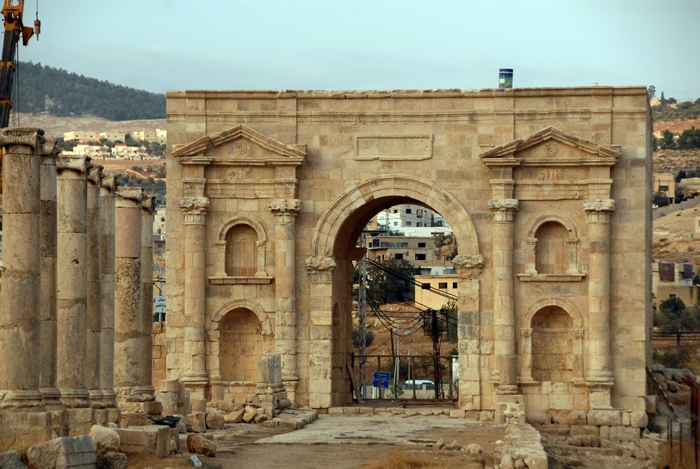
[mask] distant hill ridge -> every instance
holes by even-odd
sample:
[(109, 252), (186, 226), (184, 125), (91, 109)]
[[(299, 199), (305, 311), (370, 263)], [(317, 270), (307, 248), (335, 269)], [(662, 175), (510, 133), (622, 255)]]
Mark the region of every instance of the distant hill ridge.
[(14, 109), (24, 113), (36, 113), (45, 112), (60, 117), (91, 115), (114, 121), (146, 119), (164, 119), (166, 114), (166, 94), (158, 94), (126, 87), (68, 72), (64, 70), (29, 62), (20, 62), (15, 77), (15, 83), (19, 82), (19, 100), (17, 96), (17, 86), (13, 86), (13, 95)]

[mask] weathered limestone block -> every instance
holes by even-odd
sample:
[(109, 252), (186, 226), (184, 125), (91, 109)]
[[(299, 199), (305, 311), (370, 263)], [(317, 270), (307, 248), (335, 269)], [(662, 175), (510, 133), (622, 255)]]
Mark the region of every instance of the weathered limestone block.
[(202, 433), (206, 432), (206, 418), (204, 412), (193, 412), (186, 417), (192, 422), (191, 430), (188, 427), (188, 431), (193, 431), (191, 432), (198, 433)]
[(639, 428), (620, 426), (622, 425), (610, 426), (609, 439), (613, 441), (627, 441), (636, 442), (640, 440), (641, 433)]
[(630, 422), (630, 427), (638, 428), (642, 429), (647, 427), (649, 421), (648, 416), (646, 412), (637, 411), (631, 413)]
[(133, 427), (139, 427), (149, 425), (151, 422), (148, 417), (148, 415), (142, 412), (131, 412), (125, 411), (121, 413), (121, 423), (122, 427), (126, 428)]
[(242, 419), (245, 423), (249, 423), (253, 421), (254, 420), (258, 410), (255, 407), (251, 406), (246, 406), (244, 414), (242, 418)]
[(27, 458), (29, 467), (33, 469), (66, 468), (75, 468), (94, 467), (96, 460), (95, 450), (92, 440), (90, 436), (80, 436), (76, 437), (62, 437), (32, 446), (27, 451)]
[(7, 469), (27, 469), (27, 466), (22, 463), (20, 457), (19, 452), (15, 451), (7, 451), (3, 452), (0, 452), (0, 468)]
[(96, 469), (128, 469), (128, 460), (126, 454), (118, 452), (109, 452), (97, 457)]
[(119, 451), (125, 453), (146, 453), (148, 449), (148, 441), (145, 432), (139, 429), (128, 429), (118, 428), (114, 430), (119, 434), (120, 442)]
[(240, 423), (242, 420), (243, 416), (245, 412), (245, 408), (239, 410), (231, 412), (231, 413), (225, 416), (225, 423)]
[(586, 425), (587, 423), (587, 414), (585, 411), (577, 410), (573, 410), (575, 411), (571, 411), (570, 415), (571, 425)]
[(224, 428), (225, 421), (225, 417), (224, 413), (218, 410), (211, 410), (206, 416), (206, 424), (207, 428), (214, 430), (219, 430)]
[(4, 411), (0, 413), (0, 450), (8, 450), (12, 449), (21, 450), (28, 448), (33, 445), (51, 440), (52, 435), (51, 414), (46, 412), (14, 412)]
[(113, 429), (97, 425), (94, 425), (91, 429), (90, 433), (97, 456), (101, 456), (108, 452), (115, 452), (119, 450), (120, 442), (119, 434)]
[(95, 423), (95, 409), (91, 408), (70, 408), (66, 410), (69, 428), (69, 436), (76, 436), (89, 434), (92, 427)]
[(187, 436), (187, 448), (190, 453), (201, 454), (208, 457), (216, 457), (216, 447), (214, 443), (200, 435), (195, 434), (191, 434)]
[(622, 421), (621, 412), (616, 410), (592, 410), (588, 412), (588, 424), (593, 425), (602, 426), (600, 425), (614, 426), (621, 425)]
[(147, 453), (154, 454), (159, 458), (164, 458), (170, 455), (170, 449), (171, 430), (169, 426), (151, 425), (148, 425), (138, 428), (145, 433), (147, 440)]

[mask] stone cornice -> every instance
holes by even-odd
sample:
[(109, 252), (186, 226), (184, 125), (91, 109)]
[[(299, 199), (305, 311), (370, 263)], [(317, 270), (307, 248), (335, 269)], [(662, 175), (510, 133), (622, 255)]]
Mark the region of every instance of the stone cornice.
[(298, 212), (300, 209), (300, 199), (271, 199), (268, 205), (268, 209), (273, 212)]
[(56, 166), (58, 170), (72, 170), (77, 171), (81, 173), (86, 173), (91, 166), (89, 157), (78, 155), (74, 155), (62, 153), (57, 156), (56, 162)]
[(307, 271), (311, 273), (316, 272), (333, 272), (336, 267), (336, 263), (332, 257), (324, 256), (312, 256), (307, 258), (305, 263)]
[(483, 269), (484, 259), (482, 255), (478, 254), (474, 254), (472, 255), (458, 255), (451, 261), (457, 270), (460, 279), (474, 280), (479, 278)]
[(61, 151), (58, 147), (55, 140), (46, 140), (42, 146), (41, 152), (42, 156), (46, 159), (52, 159), (54, 160)]
[(38, 128), (5, 128), (0, 131), (0, 147), (3, 147), (16, 145), (23, 146), (21, 145), (30, 146), (33, 150), (41, 149), (41, 145), (45, 142), (43, 130)]
[(155, 209), (155, 204), (156, 198), (153, 196), (144, 193), (142, 198), (141, 201), (141, 208), (150, 212), (153, 212)]
[(139, 205), (142, 197), (143, 189), (139, 187), (121, 187), (117, 189), (116, 194), (119, 197), (126, 199), (131, 200)]
[(615, 212), (615, 199), (597, 199), (595, 200), (584, 200), (584, 210), (587, 212)]
[(178, 199), (178, 203), (179, 207), (184, 213), (192, 215), (204, 215), (208, 212), (209, 206), (209, 199), (206, 197), (182, 197)]
[(102, 182), (101, 186), (115, 192), (118, 186), (118, 183), (116, 178), (117, 177), (109, 175), (111, 176), (105, 176)]
[(100, 185), (101, 181), (105, 176), (103, 172), (103, 166), (99, 165), (91, 165), (88, 170), (88, 180), (97, 185)]

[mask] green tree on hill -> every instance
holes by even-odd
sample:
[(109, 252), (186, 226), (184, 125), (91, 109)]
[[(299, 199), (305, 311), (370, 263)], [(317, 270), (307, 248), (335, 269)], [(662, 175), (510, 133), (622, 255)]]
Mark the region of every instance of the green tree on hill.
[(659, 310), (654, 314), (653, 323), (654, 327), (658, 327), (660, 332), (676, 334), (677, 343), (679, 346), (682, 334), (688, 332), (694, 332), (700, 330), (700, 316), (697, 306), (690, 307), (686, 307), (685, 303), (679, 298), (675, 296), (662, 301), (659, 306)]

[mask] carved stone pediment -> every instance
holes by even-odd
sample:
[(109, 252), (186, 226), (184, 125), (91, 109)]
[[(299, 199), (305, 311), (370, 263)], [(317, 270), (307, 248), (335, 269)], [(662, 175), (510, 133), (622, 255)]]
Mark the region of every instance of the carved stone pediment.
[[(525, 165), (543, 167), (572, 166), (606, 166), (611, 167), (615, 165), (620, 156), (620, 149), (613, 146), (600, 145), (555, 128), (550, 126), (525, 138), (517, 139), (481, 154), (482, 161), (488, 166), (521, 166)], [(562, 174), (555, 171), (550, 171), (540, 175), (542, 180), (553, 180), (562, 179)]]
[(244, 125), (240, 124), (230, 129), (217, 134), (203, 137), (189, 144), (176, 148), (171, 154), (182, 164), (206, 165), (210, 164), (250, 166), (298, 166), (302, 164), (306, 155), (306, 145), (288, 145), (266, 136)]

